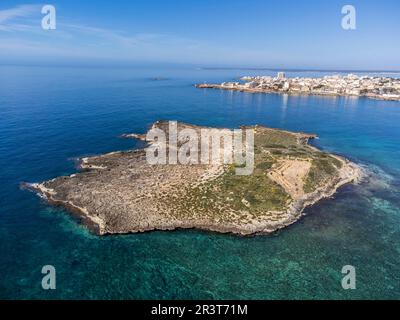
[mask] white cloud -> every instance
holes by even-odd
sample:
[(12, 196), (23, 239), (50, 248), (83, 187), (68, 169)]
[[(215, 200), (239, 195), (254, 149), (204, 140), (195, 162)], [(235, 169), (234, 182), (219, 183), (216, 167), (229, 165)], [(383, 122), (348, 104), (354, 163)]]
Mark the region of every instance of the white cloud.
[(0, 11), (0, 45), (3, 55), (14, 56), (32, 55), (37, 56), (55, 55), (77, 57), (77, 56), (98, 58), (147, 59), (173, 58), (176, 53), (192, 50), (201, 46), (201, 42), (170, 34), (144, 33), (130, 33), (75, 23), (71, 23), (64, 19), (57, 24), (57, 29), (50, 31), (40, 29), (40, 19), (32, 19), (35, 12), (40, 18), (41, 6), (22, 5), (14, 8)]
[[(0, 57), (23, 57), (31, 59), (64, 58), (83, 58), (142, 61), (197, 62), (201, 63), (216, 62), (225, 63), (229, 61), (238, 61), (244, 58), (255, 59), (266, 58), (262, 53), (244, 48), (232, 48), (213, 43), (198, 40), (167, 33), (136, 33), (91, 26), (79, 23), (71, 23), (67, 18), (63, 17), (62, 21), (57, 21), (57, 30), (42, 30), (41, 25), (41, 6), (24, 5), (0, 11)], [(38, 19), (33, 15), (38, 14)]]
[(27, 17), (31, 16), (36, 13), (40, 13), (40, 8), (42, 8), (38, 5), (21, 5), (10, 9), (0, 10), (0, 24), (4, 24), (8, 21), (17, 18)]

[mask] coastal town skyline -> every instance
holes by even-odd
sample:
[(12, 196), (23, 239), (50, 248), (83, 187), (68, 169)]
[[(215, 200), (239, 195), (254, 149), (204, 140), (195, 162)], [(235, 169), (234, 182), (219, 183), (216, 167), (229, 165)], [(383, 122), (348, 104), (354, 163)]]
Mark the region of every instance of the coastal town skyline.
[[(390, 0), (378, 4), (373, 1), (354, 1), (350, 3), (342, 1), (309, 1), (296, 5), (290, 2), (283, 4), (278, 1), (252, 1), (251, 6), (240, 1), (222, 1), (217, 3), (186, 1), (179, 1), (173, 6), (162, 1), (144, 2), (119, 1), (118, 6), (104, 1), (97, 1), (95, 9), (91, 3), (79, 3), (75, 1), (51, 1), (56, 11), (57, 27), (53, 30), (43, 30), (41, 25), (43, 4), (36, 1), (5, 1), (0, 4), (0, 60), (2, 64), (91, 65), (164, 64), (189, 64), (208, 67), (225, 67), (299, 69), (361, 70), (399, 71), (397, 60), (400, 48), (394, 41), (400, 25), (396, 17), (399, 7), (398, 2)], [(356, 29), (347, 30), (343, 28), (342, 21), (345, 15), (342, 10), (347, 4), (355, 8)], [(379, 45), (371, 46), (372, 39), (379, 39)]]
[(258, 93), (273, 93), (296, 94), (307, 94), (320, 95), (366, 97), (374, 99), (400, 101), (400, 80), (395, 78), (362, 76), (362, 78), (354, 74), (348, 74), (347, 76), (335, 75), (325, 76), (322, 78), (299, 77), (287, 79), (284, 72), (279, 72), (276, 77), (266, 76), (245, 76), (240, 78), (241, 82), (224, 82), (220, 84), (207, 84), (207, 83), (196, 85), (200, 88), (211, 88), (249, 92)]

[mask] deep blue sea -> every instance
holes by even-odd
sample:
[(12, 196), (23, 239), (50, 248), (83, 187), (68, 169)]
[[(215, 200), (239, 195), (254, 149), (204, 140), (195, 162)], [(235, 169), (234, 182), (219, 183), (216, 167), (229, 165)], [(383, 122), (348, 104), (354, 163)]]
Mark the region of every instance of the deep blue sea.
[[(189, 67), (87, 68), (0, 66), (0, 298), (7, 299), (300, 299), (400, 299), (400, 103), (341, 97), (267, 95), (213, 90), (201, 90), (193, 87), (194, 83), (227, 81), (246, 74), (272, 74), (266, 71), (226, 70), (205, 70)], [(34, 194), (18, 187), (22, 181), (37, 182), (76, 172), (74, 158), (137, 147), (135, 141), (120, 139), (119, 134), (130, 132), (145, 132), (150, 124), (159, 119), (184, 121), (196, 124), (231, 128), (246, 124), (259, 124), (278, 128), (315, 133), (320, 137), (313, 144), (325, 150), (343, 155), (365, 166), (372, 172), (372, 177), (361, 185), (343, 187), (333, 199), (326, 200), (306, 210), (307, 215), (293, 226), (269, 236), (241, 237), (196, 231), (156, 232), (132, 235), (97, 237), (62, 209), (49, 206)], [(44, 291), (41, 286), (43, 265), (54, 265), (57, 273), (57, 290)], [(344, 290), (341, 285), (342, 269), (346, 264), (356, 267), (357, 290)], [(288, 73), (288, 75), (319, 76), (324, 73)], [(153, 77), (165, 77), (156, 82)]]

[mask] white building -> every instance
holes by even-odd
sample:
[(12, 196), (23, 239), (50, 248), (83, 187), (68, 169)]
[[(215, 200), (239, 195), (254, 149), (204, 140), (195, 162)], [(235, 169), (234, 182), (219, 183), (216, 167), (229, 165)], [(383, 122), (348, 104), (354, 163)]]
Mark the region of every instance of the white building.
[(277, 77), (277, 79), (282, 80), (286, 78), (285, 73), (283, 72), (278, 72)]

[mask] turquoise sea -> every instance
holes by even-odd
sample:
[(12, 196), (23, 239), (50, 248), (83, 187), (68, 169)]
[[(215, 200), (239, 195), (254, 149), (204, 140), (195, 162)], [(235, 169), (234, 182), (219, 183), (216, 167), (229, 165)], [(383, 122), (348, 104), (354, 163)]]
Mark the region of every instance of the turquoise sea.
[[(0, 298), (5, 299), (334, 299), (399, 299), (400, 292), (400, 103), (339, 97), (269, 95), (197, 89), (192, 86), (196, 83), (229, 81), (246, 74), (273, 74), (269, 71), (225, 70), (206, 70), (190, 67), (165, 67), (97, 68), (0, 66)], [(316, 133), (320, 138), (312, 143), (322, 149), (343, 155), (365, 166), (371, 173), (371, 177), (361, 185), (343, 187), (336, 196), (306, 210), (307, 215), (295, 225), (269, 236), (241, 237), (196, 231), (156, 232), (132, 235), (99, 237), (94, 235), (62, 209), (49, 206), (34, 194), (18, 187), (21, 181), (36, 182), (76, 172), (74, 158), (137, 147), (134, 141), (119, 139), (120, 134), (130, 132), (144, 132), (151, 123), (160, 119), (185, 121), (201, 125), (235, 127), (244, 124), (260, 124), (272, 127)], [(57, 290), (44, 291), (41, 287), (41, 267), (52, 264), (57, 270)], [(356, 266), (358, 289), (346, 291), (341, 288), (342, 268), (346, 265)], [(288, 76), (300, 75), (320, 76), (326, 74), (315, 72), (304, 73), (288, 72)], [(153, 77), (164, 77), (156, 82)]]

